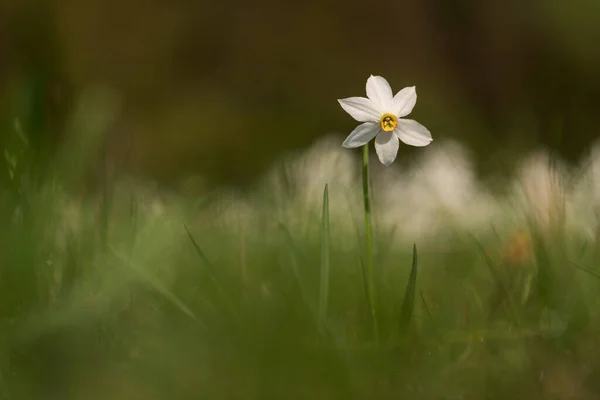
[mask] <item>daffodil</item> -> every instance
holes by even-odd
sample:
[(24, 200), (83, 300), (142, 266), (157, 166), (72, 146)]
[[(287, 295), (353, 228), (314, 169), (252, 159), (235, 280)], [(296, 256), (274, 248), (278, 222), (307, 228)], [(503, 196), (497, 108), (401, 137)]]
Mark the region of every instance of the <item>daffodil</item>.
[(399, 140), (409, 145), (420, 147), (427, 146), (433, 139), (428, 129), (414, 120), (405, 118), (414, 108), (417, 98), (415, 87), (407, 87), (401, 90), (394, 96), (391, 87), (385, 78), (371, 75), (367, 81), (366, 88), (367, 98), (361, 97), (352, 97), (338, 100), (343, 109), (356, 120), (363, 123), (353, 130), (343, 143), (343, 147), (354, 148), (362, 146), (375, 138), (375, 148), (380, 161), (387, 166), (391, 165), (396, 158), (399, 147)]

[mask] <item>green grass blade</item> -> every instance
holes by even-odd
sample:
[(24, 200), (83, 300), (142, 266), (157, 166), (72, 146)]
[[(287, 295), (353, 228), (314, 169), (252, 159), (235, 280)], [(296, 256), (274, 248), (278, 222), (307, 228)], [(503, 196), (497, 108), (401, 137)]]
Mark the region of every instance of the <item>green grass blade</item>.
[(401, 335), (405, 335), (408, 332), (414, 309), (414, 305), (416, 289), (417, 271), (417, 251), (415, 243), (413, 246), (413, 258), (411, 270), (407, 286), (405, 292), (400, 314), (400, 331)]
[(153, 274), (149, 271), (133, 262), (131, 259), (119, 253), (116, 249), (109, 247), (110, 252), (118, 259), (122, 262), (125, 267), (136, 273), (136, 275), (150, 287), (154, 289), (183, 313), (195, 321), (200, 322), (191, 309), (180, 300), (179, 297), (172, 292)]
[(233, 315), (237, 316), (237, 312), (235, 307), (232, 303), (231, 300), (217, 278), (213, 265), (202, 250), (190, 231), (186, 223), (184, 227), (191, 242), (197, 254), (202, 261), (205, 265), (210, 279), (215, 287), (221, 299), (228, 308)]
[(473, 239), (488, 267), (493, 278), (497, 284), (501, 292), (502, 299), (506, 299), (507, 303), (508, 303), (510, 312), (515, 323), (519, 328), (521, 325), (521, 318), (513, 298), (505, 281), (500, 274), (496, 265), (493, 260), (489, 257), (484, 248), (478, 240), (473, 235)]
[(184, 227), (189, 238), (196, 252), (202, 261), (205, 263), (208, 270), (213, 279), (216, 279), (213, 269), (212, 264), (208, 259), (200, 247), (191, 233), (187, 225), (188, 224), (184, 224)]
[(286, 225), (280, 222), (278, 228), (282, 235), (285, 246), (289, 255), (289, 259), (295, 284), (303, 302), (309, 309), (312, 317), (316, 320), (317, 318), (317, 305), (314, 301), (314, 296), (309, 296), (308, 291), (305, 287), (300, 275), (300, 266), (305, 265), (306, 259), (298, 247)]
[(284, 240), (284, 244), (287, 249), (290, 256), (290, 261), (292, 270), (294, 277), (300, 285), (299, 278), (300, 280), (299, 271), (299, 265), (303, 263), (304, 260), (300, 251), (295, 243), (293, 238), (287, 226), (282, 223), (278, 223), (278, 228), (281, 233)]
[(216, 276), (214, 267), (210, 261), (206, 256), (191, 233), (189, 229), (185, 223), (184, 227), (191, 242), (197, 254), (202, 261), (205, 265), (211, 280), (216, 287), (219, 292), (225, 297), (224, 291), (219, 282)]
[(581, 270), (586, 272), (590, 275), (598, 279), (600, 279), (600, 272), (597, 271), (592, 268), (576, 262), (572, 261), (569, 260), (570, 263)]
[(427, 314), (430, 319), (433, 319), (433, 317), (431, 313), (427, 303), (423, 294), (422, 290), (420, 290), (419, 293), (424, 307)]
[(322, 216), (321, 227), (321, 275), (319, 301), (319, 316), (322, 322), (326, 321), (327, 315), (329, 292), (330, 268), (330, 236), (329, 213), (329, 203), (328, 186), (326, 183), (323, 196)]

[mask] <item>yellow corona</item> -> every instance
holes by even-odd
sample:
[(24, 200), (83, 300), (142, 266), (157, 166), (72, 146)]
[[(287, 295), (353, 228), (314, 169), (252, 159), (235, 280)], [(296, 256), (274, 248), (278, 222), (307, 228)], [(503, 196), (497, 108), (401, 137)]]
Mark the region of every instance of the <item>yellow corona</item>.
[(380, 120), (380, 125), (382, 130), (387, 132), (391, 132), (392, 131), (396, 128), (398, 121), (397, 117), (393, 114), (385, 113), (387, 114), (383, 114)]

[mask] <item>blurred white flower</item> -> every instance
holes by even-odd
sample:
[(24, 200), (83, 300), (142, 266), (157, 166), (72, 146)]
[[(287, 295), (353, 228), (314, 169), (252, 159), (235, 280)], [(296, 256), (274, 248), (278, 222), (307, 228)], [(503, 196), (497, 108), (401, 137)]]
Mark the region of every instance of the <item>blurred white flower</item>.
[(343, 143), (343, 147), (354, 148), (362, 146), (375, 138), (375, 148), (381, 163), (387, 166), (392, 164), (397, 155), (400, 140), (406, 144), (419, 147), (427, 146), (433, 139), (428, 129), (416, 121), (402, 118), (410, 114), (415, 105), (417, 98), (415, 87), (407, 87), (401, 90), (394, 96), (391, 87), (385, 78), (371, 75), (367, 81), (366, 88), (367, 98), (361, 97), (352, 97), (338, 100), (343, 109), (347, 112), (356, 120), (363, 123), (353, 130)]
[(410, 167), (401, 171), (387, 171), (376, 176), (373, 187), (378, 194), (375, 200), (379, 209), (384, 210), (377, 222), (382, 229), (395, 229), (398, 239), (406, 243), (413, 241), (425, 241), (456, 230), (475, 230), (484, 229), (499, 213), (499, 204), (492, 194), (477, 179), (468, 153), (460, 144), (453, 142), (443, 142), (422, 153), (419, 161)]
[[(362, 199), (359, 188), (360, 166), (351, 154), (339, 147), (339, 137), (336, 133), (317, 140), (309, 149), (289, 155), (273, 166), (265, 178), (262, 192), (268, 193), (268, 198), (256, 203), (265, 205), (265, 200), (270, 203), (269, 212), (277, 216), (278, 220), (289, 222), (297, 219), (304, 227), (314, 224), (314, 220), (305, 218), (307, 214), (321, 216), (324, 186), (328, 183), (329, 189), (330, 204), (337, 204), (330, 211), (331, 219), (337, 218), (344, 223), (353, 223), (348, 217), (352, 206), (362, 204)], [(296, 217), (302, 215), (301, 219)]]
[(600, 239), (600, 142), (597, 142), (591, 149), (589, 156), (583, 161), (581, 165), (575, 172), (571, 180), (570, 193), (567, 204), (570, 220), (575, 227), (596, 240)]
[(558, 159), (552, 157), (545, 151), (536, 151), (523, 160), (518, 181), (526, 208), (537, 227), (547, 231), (561, 227), (564, 227), (568, 194), (564, 183), (568, 180), (569, 175), (566, 169)]

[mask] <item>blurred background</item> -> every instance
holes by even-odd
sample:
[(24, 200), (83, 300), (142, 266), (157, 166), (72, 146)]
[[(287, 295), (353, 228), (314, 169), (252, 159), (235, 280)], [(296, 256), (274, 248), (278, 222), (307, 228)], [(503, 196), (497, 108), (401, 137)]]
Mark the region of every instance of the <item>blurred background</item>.
[[(600, 399), (600, 319), (597, 311), (600, 256), (600, 147), (592, 147), (600, 131), (600, 0), (379, 0), (229, 1), (157, 0), (0, 0), (0, 154), (0, 292), (0, 399), (198, 399), (351, 399), (416, 399)], [(365, 95), (365, 83), (370, 74), (386, 76), (395, 91), (415, 84), (420, 101), (411, 116), (431, 130), (435, 142), (424, 150), (402, 145), (399, 159), (387, 170), (373, 158), (373, 244), (377, 299), (372, 309), (368, 301), (362, 236), (363, 216), (358, 155), (339, 146), (357, 123), (340, 108), (337, 98)], [(572, 175), (555, 155), (575, 165), (588, 164)], [(371, 312), (376, 307), (381, 330), (377, 336)], [(478, 181), (501, 183), (490, 190)]]
[[(480, 173), (502, 170), (511, 157), (540, 146), (549, 147), (571, 162), (579, 159), (598, 135), (600, 95), (600, 4), (595, 0), (527, 0), (477, 1), (415, 0), (335, 1), (329, 0), (283, 1), (103, 0), (3, 0), (0, 4), (0, 115), (3, 126), (10, 126), (18, 115), (40, 154), (52, 154), (64, 140), (66, 125), (82, 93), (91, 86), (110, 90), (117, 115), (107, 129), (106, 157), (121, 169), (169, 183), (198, 172), (214, 183), (244, 184), (252, 181), (281, 154), (308, 146), (316, 139), (330, 133), (348, 134), (356, 124), (338, 105), (337, 98), (364, 95), (366, 78), (371, 74), (386, 76), (395, 91), (412, 84), (417, 86), (419, 100), (412, 116), (430, 129), (435, 140), (457, 139), (473, 150)], [(94, 165), (103, 155), (90, 159), (90, 180), (94, 175)], [(415, 150), (403, 145), (400, 152), (413, 155)]]

